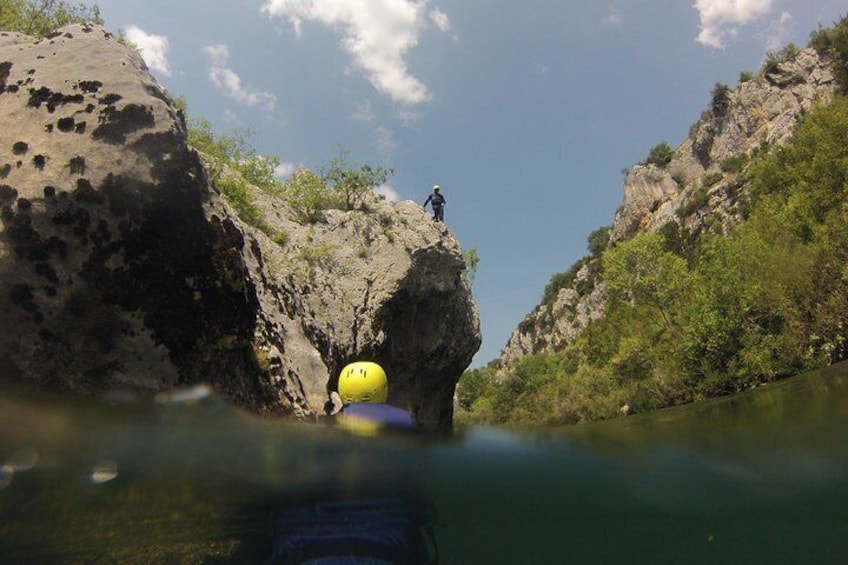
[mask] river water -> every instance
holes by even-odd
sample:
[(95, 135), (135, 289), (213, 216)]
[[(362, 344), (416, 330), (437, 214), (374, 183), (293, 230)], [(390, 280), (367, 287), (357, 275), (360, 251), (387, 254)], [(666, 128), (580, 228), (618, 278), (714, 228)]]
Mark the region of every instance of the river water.
[(652, 563), (835, 563), (848, 563), (848, 365), (842, 364), (725, 399), (592, 425), (540, 430), (463, 429), (450, 434), (372, 435), (321, 425), (268, 420), (234, 409), (201, 387), (151, 399), (118, 392), (96, 400), (54, 396), (6, 384), (0, 391), (0, 563), (267, 563), (293, 526), (290, 517), (304, 509), (351, 508), (360, 527), (369, 527), (357, 508), (370, 502), (408, 505), (426, 542), (426, 555), (444, 563)]

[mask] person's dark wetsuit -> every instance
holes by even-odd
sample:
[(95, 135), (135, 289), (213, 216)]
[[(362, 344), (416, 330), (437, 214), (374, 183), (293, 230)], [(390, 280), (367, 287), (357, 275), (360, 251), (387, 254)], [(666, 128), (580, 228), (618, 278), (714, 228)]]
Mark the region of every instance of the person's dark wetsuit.
[[(319, 565), (430, 565), (438, 563), (438, 554), (432, 528), (432, 512), (427, 505), (406, 495), (389, 495), (363, 498), (323, 500), (309, 504), (283, 508), (276, 513), (274, 520), (274, 553), (271, 563), (278, 564)], [(334, 418), (341, 426), (356, 431), (361, 423), (366, 429), (413, 430), (418, 427), (411, 414), (405, 410), (383, 403), (357, 402), (346, 405)]]
[(440, 192), (438, 188), (435, 188), (433, 193), (429, 195), (423, 206), (426, 208), (427, 204), (430, 203), (433, 211), (433, 220), (441, 222), (444, 220), (444, 208), (446, 201), (444, 197)]

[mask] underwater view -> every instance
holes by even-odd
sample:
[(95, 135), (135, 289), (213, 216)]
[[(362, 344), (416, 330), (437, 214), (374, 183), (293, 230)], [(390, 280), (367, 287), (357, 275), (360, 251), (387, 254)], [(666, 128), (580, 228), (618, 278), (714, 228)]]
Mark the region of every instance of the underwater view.
[[(842, 364), (724, 399), (591, 425), (535, 430), (459, 429), (451, 433), (388, 434), (261, 418), (230, 406), (202, 386), (149, 398), (115, 393), (96, 399), (60, 397), (6, 383), (0, 396), (0, 560), (4, 563), (300, 563), (319, 557), (330, 532), (351, 530), (365, 535), (357, 551), (377, 555), (376, 563), (844, 563), (848, 552), (848, 365)], [(370, 533), (407, 535), (409, 554), (391, 556)]]

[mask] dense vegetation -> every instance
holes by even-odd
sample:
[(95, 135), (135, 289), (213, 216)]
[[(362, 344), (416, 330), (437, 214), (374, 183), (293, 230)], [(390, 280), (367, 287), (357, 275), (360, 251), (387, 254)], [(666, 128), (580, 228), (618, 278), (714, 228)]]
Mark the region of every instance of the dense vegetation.
[[(640, 412), (740, 391), (766, 382), (848, 358), (848, 144), (848, 97), (838, 96), (828, 105), (816, 107), (803, 118), (791, 143), (754, 157), (742, 174), (748, 219), (726, 236), (682, 233), (676, 223), (654, 234), (645, 233), (601, 252), (599, 276), (605, 283), (609, 297), (604, 318), (592, 324), (572, 343), (556, 354), (527, 356), (506, 372), (499, 373), (496, 361), (487, 367), (466, 372), (457, 389), (457, 421), (497, 424), (562, 424), (613, 417), (622, 412)], [(844, 19), (833, 29), (814, 33), (812, 44), (823, 43), (836, 68), (848, 69), (848, 20)]]
[[(189, 119), (188, 124), (188, 143), (198, 151), (204, 162), (211, 179), (244, 221), (268, 232), (269, 228), (262, 220), (262, 212), (256, 203), (251, 187), (257, 188), (272, 196), (284, 199), (294, 213), (296, 220), (302, 223), (314, 223), (321, 220), (323, 212), (329, 209), (366, 210), (369, 198), (379, 198), (372, 190), (384, 183), (393, 172), (389, 169), (367, 165), (358, 166), (348, 162), (347, 153), (344, 149), (317, 173), (305, 168), (298, 169), (284, 182), (276, 179), (275, 172), (280, 163), (278, 156), (259, 155), (249, 143), (250, 130), (238, 129), (226, 134), (214, 134), (210, 122), (200, 119)], [(286, 238), (285, 234), (269, 234), (275, 239), (283, 242)], [(181, 100), (177, 104), (185, 111), (185, 102)]]
[(0, 0), (0, 29), (20, 32), (37, 37), (44, 37), (58, 28), (71, 23), (93, 22), (103, 25), (103, 21), (100, 17), (99, 7), (95, 4), (89, 7), (81, 3), (73, 3), (60, 0)]

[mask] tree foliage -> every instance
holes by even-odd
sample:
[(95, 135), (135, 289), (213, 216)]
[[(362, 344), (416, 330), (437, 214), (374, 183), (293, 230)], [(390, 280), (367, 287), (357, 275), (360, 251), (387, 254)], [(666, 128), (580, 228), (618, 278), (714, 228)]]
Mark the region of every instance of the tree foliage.
[(716, 83), (711, 94), (711, 108), (713, 115), (720, 118), (726, 116), (730, 108), (730, 96), (731, 90), (729, 86), (721, 83)]
[(316, 174), (307, 168), (300, 168), (292, 174), (286, 182), (283, 191), (287, 202), (294, 211), (299, 222), (304, 223), (315, 223), (320, 219), (322, 211), (328, 208), (332, 202), (331, 195), (322, 179)]
[(61, 0), (0, 0), (0, 29), (11, 31), (16, 31), (37, 37), (43, 37), (50, 34), (58, 28), (73, 23), (90, 22), (100, 24), (104, 23), (100, 15), (99, 7), (95, 4), (89, 7), (82, 3), (74, 3)]
[(750, 197), (749, 219), (725, 236), (686, 233), (677, 225), (654, 234), (645, 233), (601, 252), (602, 278), (609, 294), (605, 316), (591, 325), (558, 354), (528, 356), (506, 371), (479, 370), (466, 385), (464, 375), (458, 386), (463, 395), (457, 409), (458, 421), (509, 424), (567, 423), (614, 417), (622, 411), (644, 411), (739, 391), (805, 370), (848, 359), (848, 183), (848, 98), (838, 96), (828, 105), (814, 108), (806, 115), (788, 144), (753, 158), (746, 174)]
[(667, 142), (663, 141), (658, 144), (651, 149), (647, 158), (644, 164), (651, 164), (663, 168), (667, 166), (671, 162), (673, 155), (673, 151)]
[(353, 210), (364, 206), (368, 196), (372, 194), (373, 189), (383, 185), (394, 172), (390, 169), (365, 165), (359, 166), (348, 162), (348, 151), (342, 149), (339, 155), (331, 159), (322, 174), (322, 180), (328, 188), (335, 206), (345, 210)]

